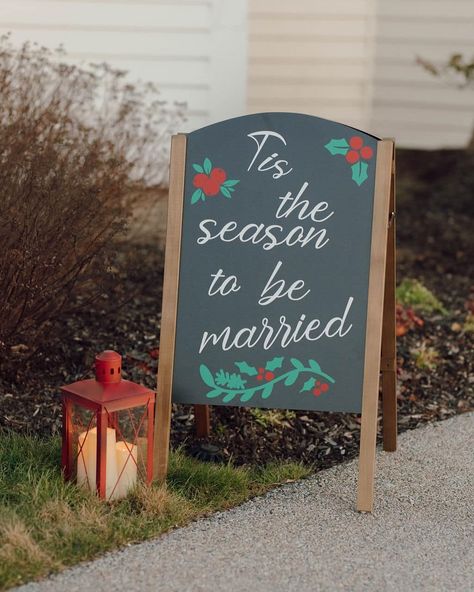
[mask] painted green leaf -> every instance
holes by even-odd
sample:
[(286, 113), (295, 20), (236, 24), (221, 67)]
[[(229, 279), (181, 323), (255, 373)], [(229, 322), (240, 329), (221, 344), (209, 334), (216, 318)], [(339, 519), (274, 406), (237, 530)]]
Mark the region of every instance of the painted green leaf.
[(220, 386), (227, 386), (230, 378), (230, 374), (221, 369), (215, 374), (215, 383)]
[(368, 169), (368, 163), (360, 161), (351, 166), (352, 174), (352, 178), (356, 183), (359, 187), (368, 177), (367, 171)]
[(304, 383), (302, 389), (301, 387), (300, 393), (310, 391), (313, 389), (316, 383), (316, 379), (313, 377), (311, 377)]
[(240, 374), (232, 373), (234, 374), (231, 374), (229, 379), (227, 385), (229, 388), (238, 389), (244, 389), (246, 384), (246, 381), (241, 378)]
[(258, 374), (258, 372), (256, 368), (252, 366), (250, 366), (247, 362), (243, 361), (241, 362), (235, 362), (235, 364), (241, 373), (245, 374), (249, 376), (254, 376)]
[(191, 198), (191, 204), (194, 204), (200, 200), (203, 195), (203, 193), (201, 189), (196, 189), (192, 195)]
[(192, 165), (195, 171), (199, 173), (203, 173), (204, 171), (203, 167), (201, 165), (197, 164), (194, 164)]
[(215, 389), (213, 390), (208, 392), (206, 395), (207, 398), (215, 398), (221, 395), (222, 394), (222, 390), (220, 389)]
[(223, 402), (226, 403), (227, 403), (233, 400), (237, 394), (236, 392), (229, 392), (228, 394), (223, 397)]
[(205, 158), (203, 165), (204, 165), (204, 172), (208, 175), (209, 175), (212, 169), (212, 164), (209, 158)]
[(321, 368), (319, 364), (314, 360), (312, 359), (311, 358), (308, 362), (311, 369), (316, 373), (320, 374), (321, 372)]
[(242, 402), (246, 402), (250, 400), (254, 395), (256, 391), (254, 390), (256, 389), (249, 389), (241, 395), (240, 400)]
[(262, 397), (262, 399), (267, 399), (271, 394), (273, 389), (274, 383), (271, 383), (271, 382), (267, 384), (263, 390), (261, 395)]
[(341, 138), (342, 139), (331, 139), (324, 147), (333, 155), (341, 154), (344, 155), (346, 154), (349, 148), (349, 145), (345, 139)]
[(227, 180), (222, 184), (226, 187), (232, 187), (240, 182), (240, 180)]
[(222, 186), (221, 186), (220, 190), (223, 195), (228, 198), (231, 198), (231, 194), (229, 190), (226, 187)]
[(215, 385), (212, 374), (205, 364), (201, 364), (200, 367), (200, 375), (202, 379), (205, 384), (211, 387), (215, 387)]
[(303, 370), (304, 368), (304, 364), (302, 364), (299, 360), (295, 358), (291, 358), (290, 361), (293, 366), (297, 369), (299, 370)]
[(297, 370), (292, 370), (288, 375), (284, 382), (285, 387), (286, 386), (292, 386), (296, 381), (299, 375), (299, 371)]
[(265, 369), (269, 371), (273, 371), (282, 367), (284, 357), (276, 357), (266, 363)]

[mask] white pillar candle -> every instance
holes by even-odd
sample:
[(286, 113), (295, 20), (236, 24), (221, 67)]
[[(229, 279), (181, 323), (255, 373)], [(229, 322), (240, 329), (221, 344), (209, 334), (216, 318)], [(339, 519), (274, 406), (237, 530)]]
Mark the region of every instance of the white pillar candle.
[[(77, 468), (77, 481), (78, 485), (82, 485), (94, 491), (96, 490), (97, 443), (97, 428), (92, 428), (88, 432), (84, 432), (79, 435), (78, 450), (82, 450), (78, 457)], [(108, 498), (114, 489), (117, 479), (116, 431), (112, 428), (107, 428), (106, 475), (106, 498)]]
[(125, 497), (135, 484), (137, 480), (137, 465), (138, 453), (137, 446), (127, 442), (119, 441), (116, 445), (118, 483), (114, 493), (111, 499), (117, 499)]

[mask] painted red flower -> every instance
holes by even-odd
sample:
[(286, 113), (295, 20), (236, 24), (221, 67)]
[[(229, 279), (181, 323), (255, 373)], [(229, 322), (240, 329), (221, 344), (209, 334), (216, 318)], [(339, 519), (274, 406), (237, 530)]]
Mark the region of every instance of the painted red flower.
[(231, 198), (231, 193), (235, 190), (234, 186), (240, 182), (237, 180), (228, 180), (226, 171), (221, 168), (213, 167), (209, 158), (205, 158), (203, 165), (193, 164), (193, 168), (197, 173), (193, 179), (193, 185), (196, 189), (191, 197), (191, 205), (201, 200), (204, 201), (206, 197), (213, 197), (220, 193), (227, 198)]

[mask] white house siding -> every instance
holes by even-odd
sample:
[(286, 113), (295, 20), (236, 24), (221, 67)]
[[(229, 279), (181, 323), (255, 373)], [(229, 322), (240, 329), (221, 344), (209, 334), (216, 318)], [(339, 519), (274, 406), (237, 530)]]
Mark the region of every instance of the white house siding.
[(367, 128), (370, 116), (375, 7), (372, 0), (249, 0), (249, 54), (248, 77), (248, 111), (253, 112), (271, 110), (303, 112), (341, 121), (362, 128)]
[(37, 42), (51, 48), (62, 45), (67, 53), (67, 59), (77, 63), (100, 62), (106, 61), (114, 67), (130, 71), (129, 78), (156, 82), (164, 100), (187, 103), (188, 120), (181, 131), (185, 131), (243, 113), (245, 107), (246, 89), (247, 35), (246, 2), (228, 0), (3, 0), (0, 4), (0, 32), (11, 32), (13, 42), (19, 44), (25, 41)]
[(400, 146), (424, 148), (461, 147), (467, 142), (474, 117), (474, 93), (432, 77), (415, 63), (416, 55), (440, 64), (456, 51), (469, 58), (474, 55), (474, 0), (247, 0), (228, 0), (0, 0), (0, 32), (11, 31), (14, 42), (36, 41), (51, 48), (62, 44), (74, 62), (106, 62), (130, 72), (130, 77), (157, 82), (165, 99), (187, 103), (189, 117), (182, 132), (243, 113), (273, 110), (300, 111), (345, 122), (382, 136), (395, 137)]
[(418, 66), (416, 60), (417, 55), (436, 64), (444, 64), (453, 53), (462, 53), (467, 58), (474, 57), (474, 0), (377, 0), (373, 101), (369, 126), (377, 135), (396, 137), (398, 144), (406, 147), (427, 148), (462, 147), (468, 141), (474, 120), (474, 93), (472, 89), (460, 90), (455, 84), (435, 78)]

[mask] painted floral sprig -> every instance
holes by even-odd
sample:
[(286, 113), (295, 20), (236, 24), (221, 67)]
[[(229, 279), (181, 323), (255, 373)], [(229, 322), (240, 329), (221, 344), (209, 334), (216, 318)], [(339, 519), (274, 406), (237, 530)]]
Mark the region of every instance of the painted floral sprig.
[(372, 147), (363, 145), (363, 139), (359, 136), (352, 136), (348, 142), (345, 138), (337, 139), (331, 139), (324, 147), (333, 155), (344, 155), (347, 162), (351, 165), (352, 179), (359, 187), (368, 177), (368, 160), (372, 159), (373, 155)]
[[(295, 358), (290, 359), (291, 369), (278, 375), (277, 370), (282, 369), (284, 357), (276, 357), (266, 363), (265, 367), (256, 368), (243, 361), (233, 363), (240, 372), (229, 372), (222, 369), (213, 374), (205, 364), (200, 365), (200, 375), (205, 385), (211, 389), (205, 396), (210, 399), (222, 397), (222, 403), (229, 403), (237, 397), (243, 402), (250, 401), (258, 392), (262, 399), (267, 399), (272, 394), (274, 386), (281, 381), (285, 387), (290, 387), (296, 383), (301, 374), (307, 373), (311, 375), (303, 384), (299, 393), (310, 392), (315, 396), (319, 396), (329, 390), (329, 383), (334, 384), (335, 379), (322, 371), (320, 365), (313, 359), (308, 360), (307, 365)], [(255, 379), (257, 382), (249, 385), (247, 380), (242, 375)]]
[(191, 205), (201, 201), (205, 201), (206, 197), (215, 196), (220, 193), (227, 198), (231, 198), (231, 194), (235, 191), (235, 186), (240, 182), (239, 180), (227, 179), (227, 174), (225, 170), (221, 168), (214, 168), (210, 159), (206, 157), (202, 166), (199, 164), (192, 164), (193, 168), (197, 173), (193, 179), (193, 184), (196, 188), (191, 197)]

